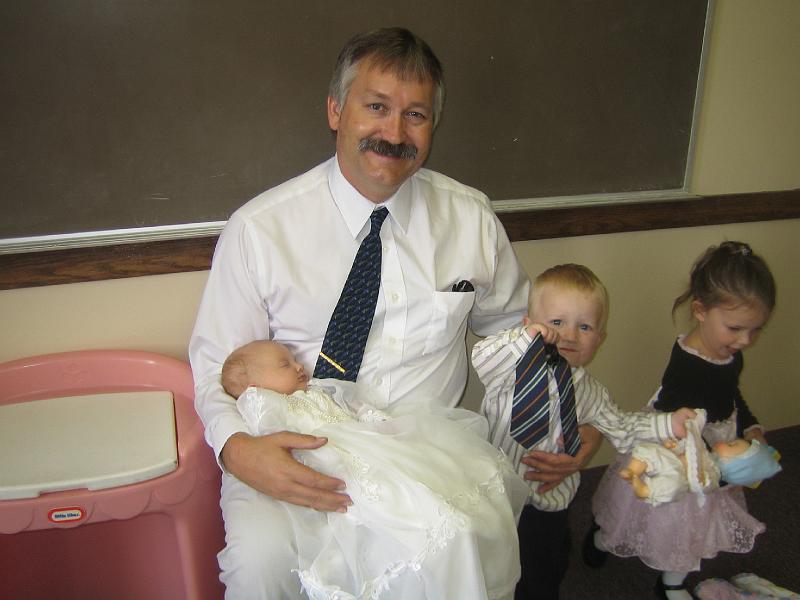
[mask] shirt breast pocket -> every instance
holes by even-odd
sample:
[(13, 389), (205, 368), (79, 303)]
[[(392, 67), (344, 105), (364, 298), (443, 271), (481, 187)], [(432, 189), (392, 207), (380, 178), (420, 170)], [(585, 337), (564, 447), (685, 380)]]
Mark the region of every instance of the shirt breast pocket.
[(457, 338), (463, 337), (466, 330), (466, 321), (475, 300), (475, 292), (438, 292), (433, 292), (432, 301), (432, 310), (423, 355), (431, 354), (451, 346)]

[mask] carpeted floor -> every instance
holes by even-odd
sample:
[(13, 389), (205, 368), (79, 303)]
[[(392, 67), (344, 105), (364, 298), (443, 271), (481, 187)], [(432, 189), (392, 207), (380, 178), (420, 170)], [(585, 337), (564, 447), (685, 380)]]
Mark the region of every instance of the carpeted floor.
[[(767, 439), (781, 454), (783, 471), (754, 490), (746, 490), (749, 512), (768, 526), (766, 532), (758, 536), (754, 549), (748, 554), (722, 553), (713, 559), (704, 561), (700, 572), (691, 573), (687, 579), (687, 587), (691, 589), (704, 579), (715, 577), (727, 579), (739, 573), (750, 572), (800, 594), (800, 425), (767, 432)], [(569, 569), (561, 589), (561, 600), (619, 600), (656, 598), (652, 590), (658, 573), (634, 558), (621, 558), (611, 555), (602, 569), (591, 569), (582, 563), (580, 548), (591, 519), (591, 497), (606, 467), (599, 467), (583, 471), (581, 487), (570, 511), (570, 523), (573, 545)]]

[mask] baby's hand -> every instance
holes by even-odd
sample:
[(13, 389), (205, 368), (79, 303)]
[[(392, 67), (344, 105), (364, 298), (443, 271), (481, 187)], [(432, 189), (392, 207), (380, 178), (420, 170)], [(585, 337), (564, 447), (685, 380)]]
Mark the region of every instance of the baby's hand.
[(685, 421), (696, 418), (696, 412), (689, 408), (681, 408), (671, 414), (671, 424), (673, 433), (678, 439), (682, 439), (686, 437), (687, 433), (686, 434)]
[(523, 324), (531, 337), (535, 337), (536, 333), (540, 333), (545, 344), (554, 344), (558, 342), (559, 336), (557, 331), (553, 328), (540, 323), (531, 322), (529, 318), (525, 317), (523, 320)]

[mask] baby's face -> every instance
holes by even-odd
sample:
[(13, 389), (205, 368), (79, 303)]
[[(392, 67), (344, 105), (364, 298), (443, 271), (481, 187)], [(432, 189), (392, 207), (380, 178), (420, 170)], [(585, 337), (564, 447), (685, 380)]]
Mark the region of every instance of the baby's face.
[(290, 350), (284, 345), (274, 342), (262, 347), (261, 351), (253, 358), (252, 371), (255, 375), (255, 380), (251, 384), (266, 388), (284, 394), (290, 394), (299, 390), (306, 390), (308, 385), (308, 377), (304, 370), (303, 365), (296, 361)]
[(565, 358), (572, 367), (584, 366), (591, 361), (605, 337), (602, 309), (602, 305), (594, 293), (563, 286), (546, 283), (538, 291), (529, 308), (529, 317), (532, 321), (544, 324), (554, 328), (558, 332), (559, 338), (557, 345), (559, 353)]
[(749, 449), (751, 443), (743, 439), (736, 439), (729, 442), (720, 442), (714, 445), (713, 450), (720, 458), (733, 458), (740, 455)]

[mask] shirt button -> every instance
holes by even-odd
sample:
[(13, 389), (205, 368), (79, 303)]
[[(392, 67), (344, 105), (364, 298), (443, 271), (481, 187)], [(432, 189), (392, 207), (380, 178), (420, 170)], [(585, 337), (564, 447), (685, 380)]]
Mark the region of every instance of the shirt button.
[(391, 298), (393, 302), (399, 302), (400, 298), (400, 294), (399, 294), (396, 292), (395, 292), (391, 294)]
[(380, 386), (382, 383), (382, 378), (379, 377), (374, 380), (375, 385)]

